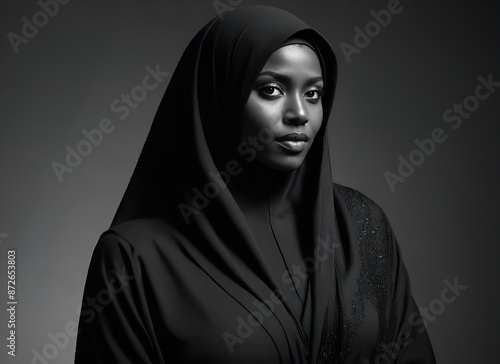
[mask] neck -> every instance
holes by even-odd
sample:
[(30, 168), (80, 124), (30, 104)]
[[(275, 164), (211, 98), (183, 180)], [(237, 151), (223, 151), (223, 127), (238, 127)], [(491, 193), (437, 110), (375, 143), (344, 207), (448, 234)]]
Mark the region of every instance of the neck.
[(232, 193), (238, 196), (243, 194), (248, 197), (255, 198), (264, 197), (277, 194), (281, 191), (286, 188), (287, 184), (293, 177), (296, 171), (282, 171), (273, 169), (256, 160), (249, 162), (244, 161), (240, 163), (241, 171), (228, 186)]
[(302, 205), (302, 200), (305, 196), (303, 192), (308, 188), (304, 184), (305, 171), (301, 168), (289, 171), (283, 171), (272, 169), (255, 160), (253, 162), (240, 164), (242, 171), (228, 186), (229, 189), (239, 205), (244, 209), (250, 208), (251, 209), (270, 204), (280, 209), (296, 208)]

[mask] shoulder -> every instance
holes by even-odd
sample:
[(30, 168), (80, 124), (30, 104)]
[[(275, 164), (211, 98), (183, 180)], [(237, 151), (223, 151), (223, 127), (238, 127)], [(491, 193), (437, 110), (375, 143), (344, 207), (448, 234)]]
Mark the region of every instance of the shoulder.
[(109, 255), (124, 254), (131, 257), (141, 255), (147, 252), (155, 251), (154, 247), (160, 244), (164, 247), (177, 241), (173, 227), (164, 219), (160, 218), (142, 218), (125, 222), (112, 226), (107, 230), (102, 233), (95, 248), (95, 252), (104, 255)]
[(360, 222), (362, 220), (376, 226), (387, 223), (387, 218), (382, 208), (370, 198), (363, 193), (353, 188), (341, 185), (333, 182), (334, 197), (337, 209), (337, 212), (347, 218)]

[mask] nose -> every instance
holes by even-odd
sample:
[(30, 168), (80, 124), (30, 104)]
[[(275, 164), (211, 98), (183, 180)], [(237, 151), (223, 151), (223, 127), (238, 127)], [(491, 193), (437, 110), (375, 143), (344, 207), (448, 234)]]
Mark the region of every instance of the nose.
[(285, 124), (298, 125), (306, 124), (309, 120), (309, 116), (305, 102), (306, 102), (300, 94), (294, 94), (288, 96), (285, 106), (285, 110), (283, 118), (283, 121)]

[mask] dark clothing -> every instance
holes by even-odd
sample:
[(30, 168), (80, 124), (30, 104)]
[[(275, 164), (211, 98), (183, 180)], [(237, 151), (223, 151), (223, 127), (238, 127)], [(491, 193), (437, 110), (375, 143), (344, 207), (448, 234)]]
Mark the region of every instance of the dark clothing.
[[(76, 364), (149, 363), (361, 363), (365, 359), (379, 363), (377, 355), (393, 350), (398, 363), (433, 363), (432, 349), (425, 332), (419, 334), (411, 322), (418, 314), (394, 237), (380, 208), (361, 194), (345, 187), (333, 185), (326, 129), (333, 101), (337, 75), (337, 65), (334, 51), (322, 35), (288, 12), (265, 6), (240, 6), (223, 17), (210, 21), (192, 40), (179, 62), (160, 105), (132, 178), (110, 229), (102, 235), (93, 255), (85, 288), (76, 355)], [(315, 50), (321, 65), (324, 85), (321, 103), (323, 110), (322, 124), (302, 164), (292, 171), (273, 170), (248, 157), (252, 150), (241, 150), (241, 114), (257, 76), (271, 54), (290, 38), (304, 40)], [(408, 344), (401, 350), (394, 350), (401, 344)]]
[[(123, 364), (162, 363), (286, 363), (275, 346), (284, 344), (278, 340), (284, 335), (273, 336), (274, 332), (282, 329), (271, 310), (283, 306), (269, 292), (270, 309), (265, 308), (242, 288), (230, 281), (217, 281), (212, 274), (182, 243), (187, 238), (161, 218), (146, 218), (119, 224), (103, 234), (94, 251), (84, 294), (84, 298), (96, 298), (101, 310), (84, 303), (80, 324), (76, 363), (118, 363)], [(319, 363), (436, 363), (426, 331), (418, 324), (418, 309), (412, 297), (407, 273), (404, 267), (397, 244), (386, 217), (378, 206), (358, 191), (334, 184), (336, 215), (339, 221), (342, 247), (325, 241), (318, 258), (335, 260), (337, 281), (337, 297), (341, 297), (328, 315), (336, 323), (334, 332), (325, 333)], [(302, 269), (292, 270), (289, 275), (301, 289), (309, 285), (302, 277), (313, 263), (301, 263)], [(241, 300), (251, 300), (256, 319), (252, 318)], [(291, 363), (309, 363), (306, 355), (301, 358), (289, 358)], [(288, 279), (287, 295), (295, 292), (292, 281)], [(307, 354), (307, 345), (300, 341), (291, 344), (304, 346), (303, 353)], [(277, 258), (277, 253), (270, 248), (266, 256)]]

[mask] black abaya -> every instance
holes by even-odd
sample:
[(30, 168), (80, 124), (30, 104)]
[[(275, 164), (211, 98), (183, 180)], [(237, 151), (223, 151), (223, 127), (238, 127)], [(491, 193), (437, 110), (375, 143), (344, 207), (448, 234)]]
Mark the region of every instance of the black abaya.
[[(198, 33), (183, 54), (160, 106), (135, 171), (111, 228), (102, 235), (93, 253), (84, 293), (75, 363), (360, 363), (365, 362), (434, 363), (433, 354), (426, 332), (413, 325), (418, 313), (394, 236), (381, 209), (359, 192), (332, 183), (326, 128), (333, 100), (337, 72), (335, 56), (327, 41), (317, 32), (289, 13), (265, 6), (242, 6), (221, 19), (215, 18)], [(238, 121), (255, 79), (270, 55), (288, 39), (306, 39), (315, 50), (321, 63), (324, 82), (323, 123), (303, 164), (293, 172), (274, 171), (241, 153)]]

